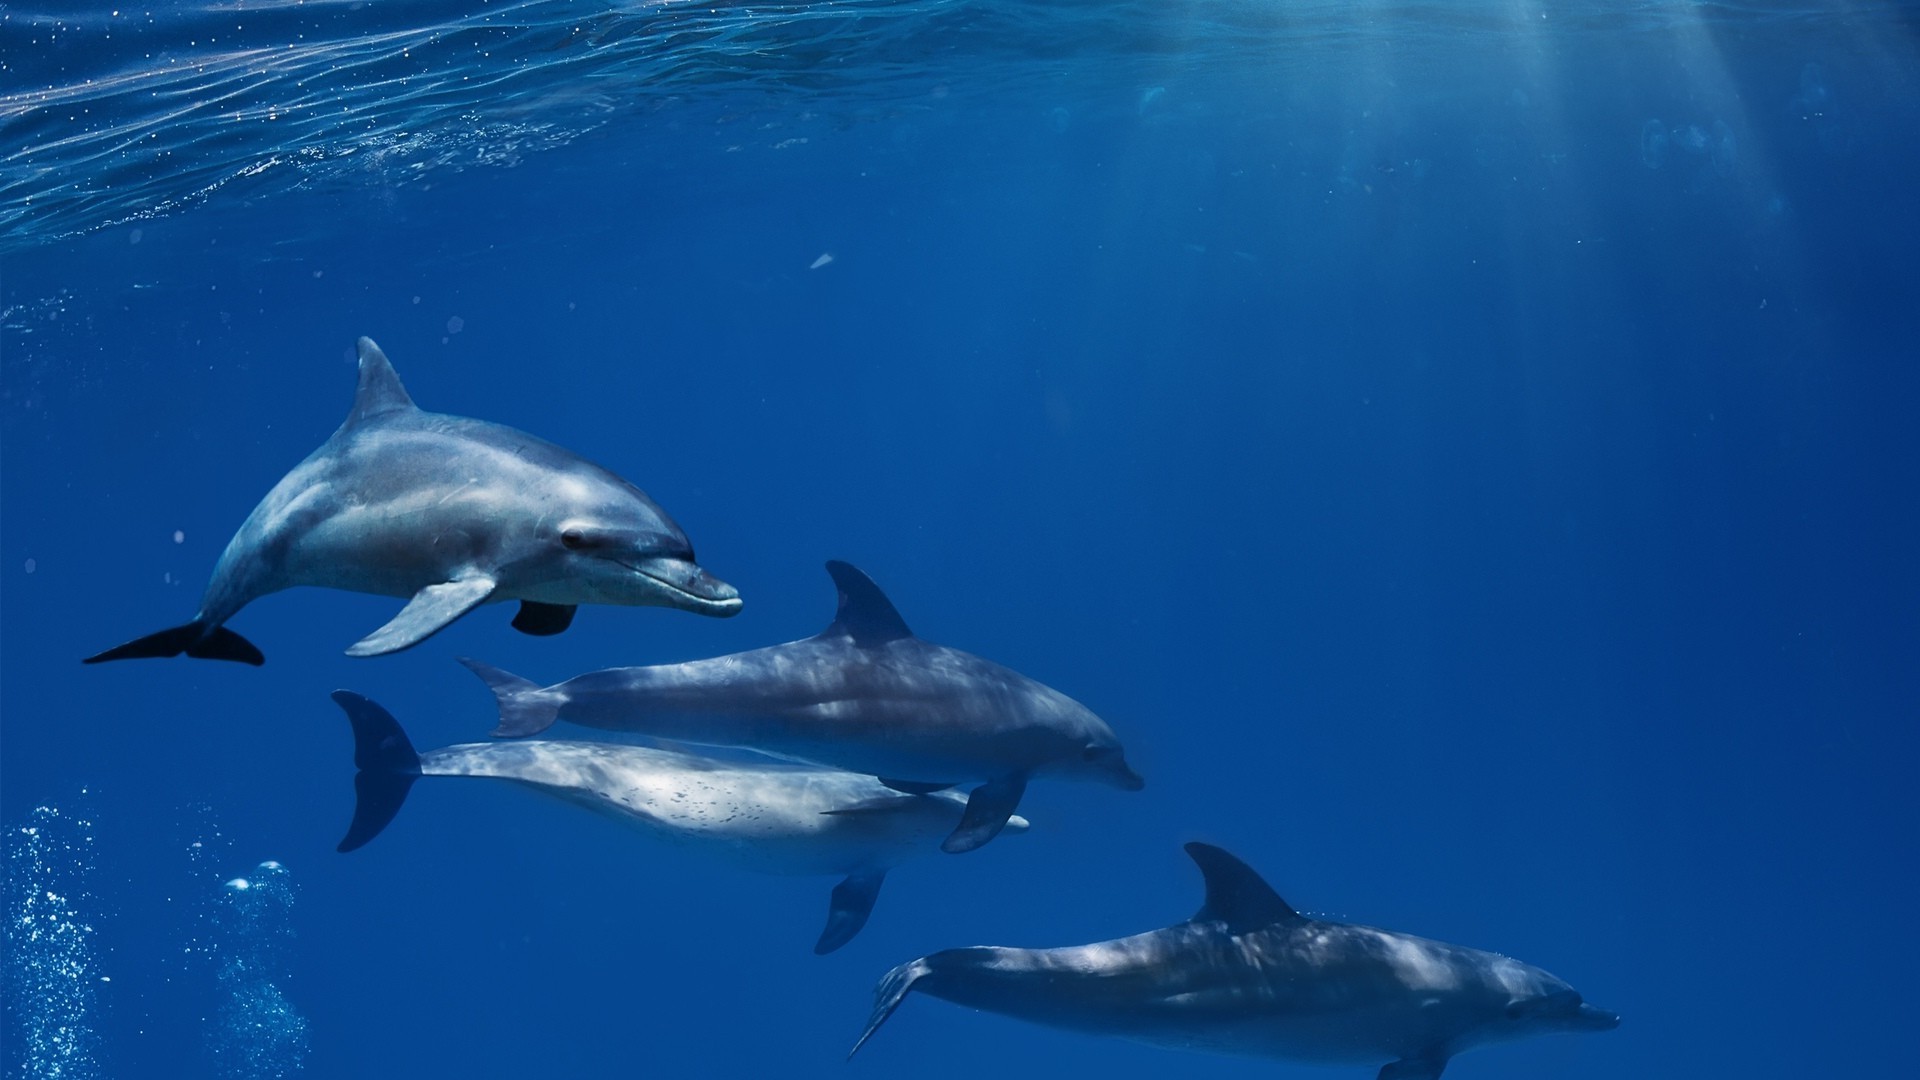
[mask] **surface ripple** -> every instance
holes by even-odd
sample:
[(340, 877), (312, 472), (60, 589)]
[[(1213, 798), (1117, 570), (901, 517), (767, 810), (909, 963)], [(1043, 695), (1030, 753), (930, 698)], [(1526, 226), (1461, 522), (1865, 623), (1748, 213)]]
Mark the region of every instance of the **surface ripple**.
[[(1200, 63), (1253, 49), (1336, 50), (1394, 38), (1458, 44), (1464, 36), (1509, 34), (1535, 14), (1525, 5), (1375, 4), (1054, 0), (897, 0), (697, 4), (673, 1), (590, 6), (561, 0), (438, 0), (388, 5), (355, 0), (242, 0), (139, 9), (42, 2), (37, 7), (0, 6), (0, 249), (170, 213), (234, 187), (251, 196), (319, 182), (375, 178), (384, 185), (405, 184), (439, 169), (516, 164), (532, 153), (566, 143), (622, 114), (714, 96), (733, 108), (858, 106), (948, 83), (960, 92), (1003, 92), (1086, 65), (1144, 60)], [(1633, 29), (1660, 25), (1678, 7), (1659, 3), (1614, 3), (1556, 15), (1560, 29)], [(1689, 18), (1760, 18), (1733, 5), (1681, 4)], [(1774, 8), (1766, 18), (1796, 17)]]

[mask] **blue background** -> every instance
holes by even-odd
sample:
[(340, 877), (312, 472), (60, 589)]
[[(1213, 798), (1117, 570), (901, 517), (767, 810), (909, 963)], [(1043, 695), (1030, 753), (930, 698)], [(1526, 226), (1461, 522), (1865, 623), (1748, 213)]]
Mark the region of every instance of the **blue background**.
[[(1504, 952), (1547, 967), (1625, 1018), (1618, 1032), (1476, 1050), (1448, 1070), (1461, 1077), (1888, 1075), (1910, 1067), (1920, 700), (1920, 424), (1916, 57), (1910, 11), (1885, 5), (1746, 13), (1716, 7), (1303, 8), (869, 5), (749, 31), (750, 10), (711, 9), (721, 36), (686, 41), (652, 8), (596, 15), (597, 39), (559, 52), (417, 60), (442, 77), (586, 61), (625, 38), (653, 49), (540, 94), (336, 86), (333, 104), (375, 133), (470, 130), (440, 155), (325, 128), (173, 142), (173, 160), (225, 179), (207, 194), (187, 166), (76, 158), (38, 179), (11, 160), (5, 232), (0, 817), (15, 827), (39, 804), (86, 809), (101, 1075), (155, 1075), (203, 1062), (214, 987), (177, 960), (206, 895), (264, 858), (285, 863), (298, 890), (283, 990), (311, 1026), (306, 1075), (1053, 1075), (1340, 1075), (1309, 1067), (1187, 1056), (1045, 1030), (915, 997), (850, 1067), (840, 1063), (888, 966), (956, 944), (1076, 944), (1178, 922), (1200, 902), (1181, 841), (1205, 838), (1242, 855), (1299, 908)], [(426, 782), (376, 844), (335, 855), (351, 807), (351, 739), (327, 691), (348, 686), (389, 705), (423, 748), (481, 737), (493, 721), (487, 692), (451, 660), (469, 654), (545, 682), (600, 667), (711, 656), (812, 634), (832, 616), (826, 557), (866, 568), (922, 636), (1001, 661), (1080, 698), (1119, 731), (1147, 790), (1037, 783), (1023, 805), (1032, 833), (896, 871), (862, 937), (827, 959), (809, 955), (831, 881), (751, 877), (504, 786)], [(376, 337), (422, 407), (521, 426), (606, 464), (651, 492), (748, 603), (738, 620), (589, 607), (563, 637), (526, 639), (488, 607), (405, 655), (353, 662), (339, 651), (392, 615), (394, 600), (304, 589), (263, 599), (233, 620), (268, 666), (156, 661), (81, 668), (79, 657), (189, 617), (224, 542), (257, 499), (346, 415), (356, 334)], [(14, 141), (131, 125), (33, 96), (144, 60), (21, 18), (4, 26)], [(152, 217), (58, 201), (57, 180), (153, 203), (168, 182), (184, 208)], [(683, 77), (731, 35), (760, 44), (767, 66)], [(306, 146), (332, 166), (248, 179), (245, 165)], [(380, 16), (320, 7), (337, 42), (364, 41)], [(162, 58), (212, 46), (167, 26)], [(217, 829), (222, 863), (188, 859)]]

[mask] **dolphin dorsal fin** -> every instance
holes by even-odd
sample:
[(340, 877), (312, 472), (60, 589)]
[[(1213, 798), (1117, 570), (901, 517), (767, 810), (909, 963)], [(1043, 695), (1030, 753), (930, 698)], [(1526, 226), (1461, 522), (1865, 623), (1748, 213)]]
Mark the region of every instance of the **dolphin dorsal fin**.
[(1298, 921), (1304, 919), (1252, 869), (1228, 852), (1208, 844), (1193, 842), (1184, 847), (1202, 872), (1206, 893), (1205, 901), (1191, 922), (1223, 921), (1231, 933), (1242, 934), (1277, 924)]
[(912, 632), (892, 604), (873, 581), (861, 571), (846, 562), (832, 560), (825, 565), (838, 590), (838, 607), (834, 621), (821, 636), (847, 635), (862, 647), (878, 646), (897, 639), (912, 637)]
[(417, 409), (386, 356), (373, 340), (365, 336), (358, 338), (359, 375), (354, 404), (347, 422), (351, 424), (391, 411)]

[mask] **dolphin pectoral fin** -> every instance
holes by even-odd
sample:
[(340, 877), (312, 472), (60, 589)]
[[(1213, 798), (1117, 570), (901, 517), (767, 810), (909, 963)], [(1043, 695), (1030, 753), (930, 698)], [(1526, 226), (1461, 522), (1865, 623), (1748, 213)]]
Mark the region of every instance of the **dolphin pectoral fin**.
[(851, 873), (832, 892), (827, 923), (814, 949), (815, 955), (824, 955), (839, 949), (852, 939), (866, 924), (885, 878), (885, 870)]
[(519, 611), (510, 624), (517, 630), (533, 636), (549, 636), (561, 633), (569, 627), (577, 609), (575, 605), (559, 605), (522, 600)]
[(265, 662), (261, 651), (240, 635), (223, 626), (214, 627), (210, 633), (204, 624), (197, 621), (151, 634), (86, 658), (82, 662), (90, 664), (123, 659), (171, 657), (182, 653), (195, 658), (231, 660), (258, 666)]
[(1391, 1062), (1381, 1068), (1377, 1076), (1377, 1080), (1439, 1080), (1448, 1062), (1448, 1058), (1424, 1058), (1422, 1059), (1404, 1059)]
[(932, 968), (928, 958), (923, 957), (896, 967), (883, 976), (875, 991), (875, 1004), (865, 1029), (848, 1054), (850, 1060), (893, 1013), (916, 982), (931, 972)]
[(490, 597), (498, 583), (492, 577), (476, 576), (431, 585), (418, 592), (392, 620), (348, 649), (347, 655), (358, 657), (376, 656), (403, 650), (419, 643), (445, 627)]
[(421, 775), (420, 759), (397, 720), (380, 705), (354, 692), (337, 690), (331, 698), (345, 710), (355, 738), (355, 807), (350, 827), (336, 849), (343, 853), (358, 849), (379, 834), (399, 811), (414, 780)]
[(910, 795), (925, 795), (948, 789), (956, 785), (949, 783), (912, 781), (882, 778), (877, 778), (881, 784), (890, 789)]
[(1025, 773), (1016, 773), (990, 781), (975, 789), (971, 794), (959, 824), (941, 845), (943, 851), (956, 854), (972, 851), (986, 844), (999, 833), (1017, 808), (1027, 783)]

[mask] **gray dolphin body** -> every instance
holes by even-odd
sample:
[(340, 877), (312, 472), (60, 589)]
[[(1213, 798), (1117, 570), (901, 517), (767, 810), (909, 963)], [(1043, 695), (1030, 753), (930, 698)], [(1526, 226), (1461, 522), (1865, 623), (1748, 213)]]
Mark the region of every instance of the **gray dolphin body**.
[(1437, 1080), (1451, 1056), (1473, 1046), (1545, 1033), (1611, 1030), (1620, 1017), (1585, 1003), (1568, 984), (1543, 970), (1496, 954), (1380, 929), (1310, 919), (1295, 912), (1251, 869), (1221, 849), (1198, 843), (1186, 845), (1205, 877), (1206, 903), (1190, 921), (1158, 931), (1089, 945), (1049, 949), (979, 947), (942, 951), (894, 968), (877, 985), (875, 1009), (854, 1051), (866, 1042), (911, 990), (1048, 1026), (1117, 1036), (1158, 1046), (1317, 1063), (1384, 1064), (1378, 1080)]
[[(357, 774), (355, 816), (338, 850), (346, 852), (362, 846), (387, 827), (418, 777), (473, 777), (508, 781), (578, 805), (662, 840), (705, 851), (756, 872), (789, 875), (844, 875), (833, 892), (827, 924), (814, 950), (822, 955), (843, 946), (865, 925), (889, 868), (931, 851), (961, 818), (965, 800), (950, 793), (910, 795), (888, 790), (872, 777), (795, 764), (722, 760), (668, 748), (555, 740), (455, 745), (417, 754), (399, 723), (381, 706), (358, 694), (339, 690), (332, 697), (346, 711), (355, 733)], [(1028, 822), (1016, 816), (1008, 827), (1024, 832)]]
[(880, 777), (896, 791), (924, 792), (978, 780), (962, 820), (942, 846), (948, 852), (969, 851), (989, 841), (1015, 809), (1030, 777), (1050, 775), (1100, 780), (1132, 791), (1142, 786), (1111, 729), (1091, 711), (1057, 691), (977, 656), (917, 639), (878, 587), (852, 565), (833, 561), (826, 565), (840, 592), (837, 619), (821, 634), (804, 640), (727, 656), (678, 664), (602, 670), (545, 688), (475, 661), (463, 660), (496, 694), (501, 714), (496, 736), (537, 734), (557, 720), (689, 743), (745, 747), (773, 755)]
[(313, 585), (410, 599), (397, 617), (347, 650), (350, 656), (379, 656), (415, 645), (482, 603), (521, 600), (513, 626), (532, 635), (564, 631), (580, 603), (667, 606), (713, 616), (731, 616), (742, 606), (737, 591), (699, 568), (685, 534), (644, 492), (607, 470), (540, 439), (498, 424), (422, 411), (414, 404), (379, 346), (364, 336), (358, 340), (359, 380), (352, 412), (331, 438), (278, 482), (237, 531), (221, 556), (194, 620), (89, 657), (86, 662), (179, 655), (263, 663), (259, 649), (223, 624), (253, 599), (294, 586)]

